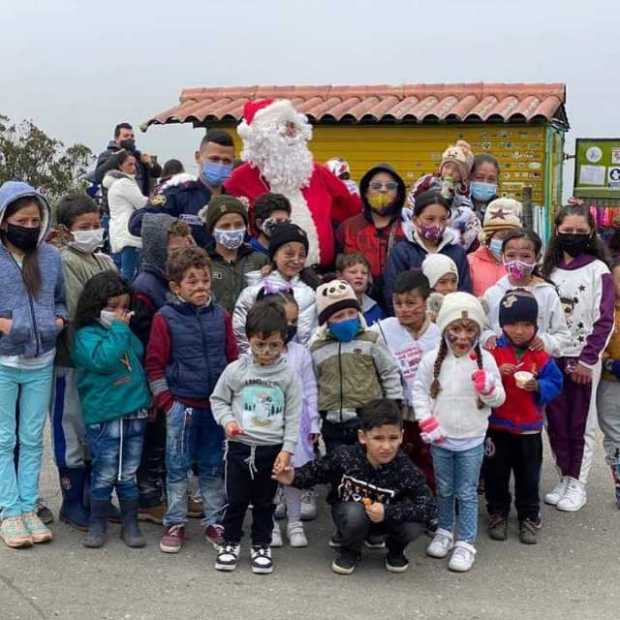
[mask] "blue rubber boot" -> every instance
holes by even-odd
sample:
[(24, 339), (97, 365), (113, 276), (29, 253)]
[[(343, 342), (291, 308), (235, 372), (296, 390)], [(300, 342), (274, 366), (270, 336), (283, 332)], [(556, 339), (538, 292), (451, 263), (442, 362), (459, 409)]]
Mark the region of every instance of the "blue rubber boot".
[(90, 511), (84, 506), (83, 498), (84, 490), (88, 476), (86, 468), (61, 468), (59, 471), (60, 483), (63, 499), (59, 515), (60, 520), (81, 531), (88, 531)]

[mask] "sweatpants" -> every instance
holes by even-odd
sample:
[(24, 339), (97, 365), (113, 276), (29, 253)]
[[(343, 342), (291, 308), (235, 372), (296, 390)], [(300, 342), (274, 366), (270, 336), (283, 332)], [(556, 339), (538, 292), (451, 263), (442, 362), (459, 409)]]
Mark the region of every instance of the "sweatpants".
[(166, 414), (162, 411), (157, 411), (154, 419), (147, 420), (144, 438), (144, 444), (141, 461), (137, 474), (139, 493), (140, 508), (149, 508), (160, 505), (164, 501), (166, 480)]
[(603, 440), (606, 462), (612, 467), (620, 466), (620, 382), (616, 381), (611, 381), (603, 379), (600, 383), (597, 396), (597, 403), (598, 419), (599, 425), (604, 436)]
[(511, 474), (514, 474), (515, 484), (515, 504), (519, 521), (529, 520), (538, 521), (540, 508), (539, 485), (543, 453), (541, 433), (523, 434), (513, 434), (508, 432), (489, 429), (485, 443), (484, 477), (488, 514), (500, 514), (507, 518), (511, 505), (510, 482)]
[(593, 370), (591, 383), (583, 385), (575, 383), (566, 372), (567, 357), (556, 360), (564, 374), (564, 386), (560, 395), (547, 405), (546, 412), (549, 441), (556, 460), (557, 467), (562, 476), (567, 476), (577, 479), (585, 485), (587, 482), (592, 463), (597, 423), (596, 393), (601, 373), (600, 361)]
[(282, 447), (281, 445), (271, 446), (251, 446), (228, 440), (225, 455), (225, 482), (228, 503), (223, 520), (225, 543), (239, 544), (243, 536), (242, 526), (249, 504), (253, 505), (252, 514), (251, 541), (253, 546), (270, 546), (273, 527), (274, 500), (278, 482), (272, 479), (273, 464)]

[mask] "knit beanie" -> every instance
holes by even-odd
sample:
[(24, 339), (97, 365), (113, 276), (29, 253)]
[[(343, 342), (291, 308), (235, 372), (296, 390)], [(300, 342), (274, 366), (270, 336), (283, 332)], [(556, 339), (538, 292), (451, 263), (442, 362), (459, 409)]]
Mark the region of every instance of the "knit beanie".
[(440, 167), (440, 172), (445, 164), (449, 162), (455, 163), (461, 173), (462, 181), (465, 182), (468, 178), (472, 169), (474, 161), (474, 156), (470, 146), (465, 140), (459, 140), (455, 145), (451, 145), (443, 152)]
[(431, 254), (428, 254), (422, 265), (422, 271), (429, 281), (430, 287), (434, 288), (438, 281), (444, 276), (448, 274), (454, 274), (457, 279), (457, 285), (459, 278), (458, 269), (454, 261), (447, 255), (439, 253), (435, 253)]
[(436, 323), (442, 333), (450, 323), (460, 320), (465, 319), (474, 321), (479, 327), (481, 332), (485, 328), (487, 321), (485, 313), (481, 303), (476, 297), (468, 293), (462, 292), (454, 292), (445, 296), (437, 318)]
[(521, 217), (523, 208), (519, 201), (509, 198), (498, 198), (489, 203), (486, 209), (483, 222), (483, 230), (484, 238), (488, 239), (496, 232), (500, 230), (507, 230), (518, 229), (522, 227)]
[(229, 213), (236, 213), (242, 216), (247, 227), (248, 219), (247, 210), (244, 204), (238, 199), (230, 195), (222, 194), (212, 198), (205, 209), (199, 213), (204, 222), (209, 233), (212, 233), (218, 220), (223, 216)]
[(297, 225), (290, 222), (283, 222), (278, 224), (273, 228), (271, 236), (269, 240), (269, 246), (268, 250), (271, 261), (280, 247), (290, 242), (297, 242), (302, 243), (307, 253), (309, 248), (309, 244), (307, 235), (303, 229)]
[(352, 288), (346, 281), (336, 279), (319, 286), (316, 291), (316, 301), (319, 325), (323, 325), (335, 313), (346, 308), (353, 308), (361, 313), (361, 306)]
[(499, 308), (499, 323), (501, 327), (519, 322), (526, 322), (537, 326), (538, 310), (538, 304), (534, 295), (528, 291), (523, 289), (516, 289), (507, 292), (501, 300)]

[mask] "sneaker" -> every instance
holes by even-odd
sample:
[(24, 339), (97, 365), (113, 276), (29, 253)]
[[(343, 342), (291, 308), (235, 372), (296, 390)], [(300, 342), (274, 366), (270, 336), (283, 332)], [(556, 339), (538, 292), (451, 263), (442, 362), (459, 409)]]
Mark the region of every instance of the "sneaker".
[(331, 567), (333, 572), (343, 575), (349, 575), (353, 573), (360, 558), (360, 554), (348, 549), (342, 548), (336, 559), (332, 563)]
[(30, 512), (22, 514), (22, 519), (25, 527), (31, 535), (33, 544), (36, 544), (48, 542), (53, 539), (53, 534), (40, 519), (35, 512)]
[(278, 487), (274, 501), (276, 505), (274, 512), (275, 519), (280, 520), (285, 518), (287, 510), (286, 509), (286, 505), (284, 501), (283, 493), (281, 487)]
[(504, 541), (507, 539), (508, 529), (508, 524), (506, 516), (498, 513), (490, 514), (487, 529), (488, 533), (491, 539), (498, 541)]
[(537, 523), (529, 519), (525, 519), (519, 523), (519, 539), (521, 543), (530, 545), (537, 544), (537, 535), (538, 529), (540, 529), (537, 525)]
[(381, 535), (368, 535), (364, 542), (365, 546), (369, 549), (384, 549), (386, 546), (385, 537)]
[(216, 549), (220, 547), (224, 541), (224, 527), (220, 524), (214, 524), (206, 527), (204, 533), (206, 541), (212, 544)]
[(185, 527), (181, 524), (176, 524), (165, 528), (160, 540), (160, 551), (167, 553), (178, 553), (181, 549), (183, 545), (185, 537)]
[(25, 525), (21, 515), (14, 517), (8, 517), (3, 519), (0, 525), (0, 536), (8, 547), (15, 548), (29, 547), (33, 545), (33, 540), (31, 535)]
[(302, 522), (289, 522), (287, 528), (287, 535), (291, 547), (308, 547), (308, 541), (305, 534)]
[(252, 572), (256, 574), (269, 574), (273, 572), (273, 563), (271, 555), (271, 550), (269, 546), (253, 546), (251, 550), (251, 558), (250, 556)]
[(274, 522), (274, 526), (272, 531), (271, 548), (279, 548), (283, 546), (283, 542), (282, 535), (280, 527), (278, 523)]
[(456, 572), (466, 572), (470, 570), (474, 563), (476, 553), (476, 549), (470, 544), (463, 541), (457, 541), (454, 546), (454, 550), (451, 556), (448, 566), (449, 569)]
[(385, 567), (388, 572), (396, 573), (400, 573), (404, 572), (408, 569), (409, 565), (408, 559), (402, 552), (399, 554), (394, 554), (389, 551), (385, 558)]
[(446, 558), (453, 546), (453, 535), (445, 529), (438, 528), (433, 539), (426, 550), (427, 555), (436, 558)]
[(153, 523), (158, 525), (162, 525), (164, 516), (166, 512), (166, 505), (163, 503), (152, 507), (144, 508), (138, 508), (138, 520), (144, 522), (148, 522)]
[(341, 536), (340, 534), (337, 530), (331, 537), (328, 543), (329, 547), (334, 549), (338, 549), (342, 547)]
[(301, 496), (301, 520), (304, 521), (314, 520), (317, 517), (318, 511), (315, 493), (312, 489), (310, 489), (303, 492)]
[(557, 509), (562, 511), (575, 512), (581, 509), (586, 504), (587, 498), (585, 487), (585, 485), (578, 480), (570, 477), (568, 483), (564, 496), (560, 499), (556, 505)]
[(240, 544), (224, 543), (220, 548), (215, 564), (215, 569), (221, 571), (234, 571), (237, 566), (240, 553)]
[(38, 518), (42, 521), (43, 524), (48, 525), (54, 522), (54, 516), (51, 510), (40, 500), (38, 500), (36, 510)]
[(203, 518), (204, 514), (203, 502), (199, 494), (195, 496), (189, 496), (188, 501), (187, 516), (191, 518)]
[(544, 502), (550, 505), (556, 506), (565, 494), (567, 489), (568, 483), (568, 477), (562, 477), (562, 478), (551, 491), (544, 496)]

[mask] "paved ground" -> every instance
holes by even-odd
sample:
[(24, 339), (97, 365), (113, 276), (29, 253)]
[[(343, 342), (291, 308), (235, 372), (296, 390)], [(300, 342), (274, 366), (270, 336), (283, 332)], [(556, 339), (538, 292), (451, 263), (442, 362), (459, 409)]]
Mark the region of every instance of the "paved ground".
[[(118, 538), (118, 528), (114, 526), (109, 544), (102, 550), (85, 550), (80, 544), (81, 535), (62, 524), (54, 525), (55, 542), (20, 552), (0, 547), (0, 620), (32, 620), (59, 618), (65, 620), (195, 620), (212, 619), (333, 619), (399, 618), (512, 619), (616, 619), (620, 605), (620, 514), (613, 505), (610, 478), (599, 450), (592, 475), (589, 504), (578, 514), (565, 514), (546, 506), (540, 544), (535, 547), (523, 547), (516, 538), (516, 523), (511, 523), (510, 540), (504, 543), (492, 542), (482, 532), (478, 546), (478, 560), (473, 570), (464, 576), (448, 573), (445, 561), (426, 558), (422, 552), (428, 540), (419, 540), (408, 549), (412, 565), (404, 576), (385, 573), (380, 552), (368, 553), (354, 575), (347, 577), (334, 575), (328, 568), (334, 553), (326, 545), (331, 528), (325, 508), (319, 520), (307, 526), (311, 547), (295, 550), (286, 547), (275, 551), (276, 570), (272, 576), (254, 576), (245, 561), (234, 574), (219, 574), (213, 569), (214, 553), (200, 538), (196, 521), (191, 529), (194, 536), (178, 556), (163, 555), (157, 548), (159, 527), (144, 525), (149, 545), (144, 550), (129, 550)], [(60, 503), (53, 471), (47, 457), (42, 484), (43, 494), (55, 511)], [(548, 457), (544, 479), (547, 490), (554, 480)]]

